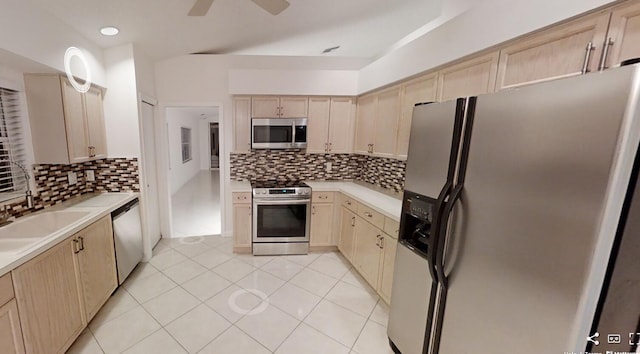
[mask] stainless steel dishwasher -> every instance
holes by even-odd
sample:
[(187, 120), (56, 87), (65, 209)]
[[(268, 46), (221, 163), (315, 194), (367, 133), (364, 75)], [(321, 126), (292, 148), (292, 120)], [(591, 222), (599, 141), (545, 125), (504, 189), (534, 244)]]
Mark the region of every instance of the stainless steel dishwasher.
[(122, 206), (111, 213), (112, 220), (118, 277), (119, 284), (122, 284), (127, 277), (141, 260), (143, 256), (142, 235), (139, 205), (138, 198)]

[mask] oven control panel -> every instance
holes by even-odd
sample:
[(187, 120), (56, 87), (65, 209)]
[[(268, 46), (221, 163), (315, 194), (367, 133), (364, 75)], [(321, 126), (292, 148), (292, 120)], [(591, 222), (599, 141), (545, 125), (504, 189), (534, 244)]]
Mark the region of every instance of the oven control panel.
[(285, 198), (294, 196), (307, 197), (311, 196), (311, 189), (307, 187), (308, 188), (254, 188), (253, 193), (254, 197), (273, 198)]

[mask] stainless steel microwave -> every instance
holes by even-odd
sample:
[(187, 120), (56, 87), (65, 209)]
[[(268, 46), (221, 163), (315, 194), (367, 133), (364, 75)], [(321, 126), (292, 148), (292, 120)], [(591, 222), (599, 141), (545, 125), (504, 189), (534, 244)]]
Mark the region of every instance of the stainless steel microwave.
[(255, 149), (276, 149), (299, 148), (307, 148), (307, 118), (252, 118), (251, 123), (251, 147)]

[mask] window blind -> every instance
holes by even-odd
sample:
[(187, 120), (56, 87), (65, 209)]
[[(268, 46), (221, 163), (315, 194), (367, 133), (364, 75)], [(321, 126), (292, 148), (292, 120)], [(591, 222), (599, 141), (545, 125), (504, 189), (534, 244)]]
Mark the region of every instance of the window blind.
[(0, 193), (2, 193), (0, 200), (5, 200), (13, 197), (13, 192), (21, 192), (26, 190), (26, 180), (23, 172), (20, 167), (10, 162), (11, 160), (24, 166), (26, 162), (26, 155), (21, 116), (19, 92), (0, 87)]

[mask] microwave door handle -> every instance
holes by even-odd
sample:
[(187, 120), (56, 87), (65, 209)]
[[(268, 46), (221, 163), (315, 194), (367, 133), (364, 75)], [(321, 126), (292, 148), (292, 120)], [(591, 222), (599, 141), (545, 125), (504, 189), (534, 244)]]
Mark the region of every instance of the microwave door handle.
[(292, 139), (291, 143), (294, 144), (296, 143), (296, 126), (295, 122), (292, 122)]

